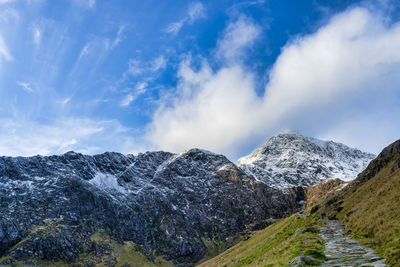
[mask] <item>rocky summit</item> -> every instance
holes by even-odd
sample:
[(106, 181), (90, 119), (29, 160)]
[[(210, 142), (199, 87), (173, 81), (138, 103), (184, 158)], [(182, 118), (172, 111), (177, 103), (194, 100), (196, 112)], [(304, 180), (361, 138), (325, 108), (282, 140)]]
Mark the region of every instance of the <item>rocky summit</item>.
[[(203, 150), (193, 149), (180, 154), (161, 152), (147, 152), (136, 156), (112, 153), (90, 156), (72, 152), (57, 156), (11, 157), (0, 157), (0, 264), (11, 264), (44, 265), (52, 263), (71, 263), (92, 266), (106, 259), (104, 263), (110, 266), (120, 262), (122, 256), (131, 253), (139, 253), (153, 263), (161, 257), (176, 264), (191, 265), (208, 256), (213, 256), (213, 251), (222, 246), (229, 246), (239, 238), (239, 234), (248, 229), (257, 229), (266, 225), (273, 219), (281, 218), (296, 211), (304, 197), (304, 190), (299, 187), (282, 192), (249, 176), (225, 157)], [(123, 248), (118, 254), (115, 250), (117, 246)]]
[(330, 141), (324, 141), (317, 139), (303, 136), (293, 131), (285, 131), (270, 138), (264, 145), (257, 149), (249, 155), (241, 158), (236, 162), (237, 166), (243, 169), (247, 175), (255, 177), (258, 180), (274, 188), (286, 188), (292, 186), (309, 186), (330, 178), (338, 178), (344, 181), (349, 181), (355, 179), (360, 172), (363, 171), (370, 161), (375, 158), (375, 155), (351, 148), (343, 144)]

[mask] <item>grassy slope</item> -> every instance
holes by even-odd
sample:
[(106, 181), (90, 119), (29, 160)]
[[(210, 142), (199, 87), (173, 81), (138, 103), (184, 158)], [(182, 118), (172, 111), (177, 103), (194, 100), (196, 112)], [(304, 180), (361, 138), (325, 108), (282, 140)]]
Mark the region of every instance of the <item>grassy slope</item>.
[(323, 222), (318, 221), (316, 217), (301, 218), (296, 215), (292, 215), (258, 232), (248, 239), (237, 244), (216, 257), (200, 265), (201, 266), (278, 266), (287, 265), (292, 258), (301, 255), (311, 255), (321, 260), (324, 258), (323, 253), (323, 241), (314, 233), (304, 233), (296, 235), (295, 233), (298, 228), (319, 225)]
[(341, 220), (354, 238), (360, 240), (362, 244), (369, 246), (377, 250), (378, 254), (386, 258), (387, 262), (396, 266), (400, 266), (400, 139), (384, 149), (377, 158), (372, 161), (367, 168), (348, 186), (341, 191), (327, 197), (322, 205), (320, 213), (327, 216), (333, 216)]
[(393, 172), (391, 172), (394, 162), (392, 162), (385, 167), (375, 176), (364, 183), (358, 185), (345, 193), (342, 200), (344, 202), (339, 205), (344, 208), (337, 216), (341, 221), (345, 223), (347, 229), (351, 230), (353, 237), (357, 238), (365, 244), (375, 248), (379, 254), (387, 259), (389, 263), (396, 265), (400, 265), (400, 168)]

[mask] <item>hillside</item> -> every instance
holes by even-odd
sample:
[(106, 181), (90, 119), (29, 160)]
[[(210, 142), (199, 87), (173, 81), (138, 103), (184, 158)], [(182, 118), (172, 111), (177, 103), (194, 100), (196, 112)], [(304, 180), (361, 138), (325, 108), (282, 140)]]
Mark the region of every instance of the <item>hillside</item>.
[(289, 131), (285, 131), (272, 137), (263, 145), (247, 156), (241, 158), (236, 162), (237, 166), (241, 168), (250, 176), (252, 176), (272, 187), (281, 189), (292, 186), (309, 186), (331, 178), (338, 178), (345, 181), (349, 181), (355, 178), (359, 173), (365, 169), (368, 164), (375, 156), (333, 141), (324, 141), (304, 136), (295, 132)]
[(366, 169), (355, 180), (339, 193), (329, 197), (325, 201), (323, 206), (320, 211), (321, 215), (333, 218), (337, 218), (345, 224), (347, 230), (351, 231), (351, 235), (360, 240), (365, 244), (376, 249), (379, 254), (387, 259), (387, 262), (395, 266), (400, 265), (400, 214), (399, 210), (400, 204), (400, 139), (383, 150), (376, 159), (372, 161)]
[(323, 223), (317, 217), (298, 215), (292, 215), (258, 232), (247, 240), (241, 242), (214, 258), (200, 265), (202, 267), (233, 266), (237, 267), (242, 266), (281, 266), (286, 265), (294, 258), (298, 256), (312, 256), (318, 260), (313, 263), (320, 263), (324, 261), (323, 248), (323, 241), (317, 234), (319, 227)]

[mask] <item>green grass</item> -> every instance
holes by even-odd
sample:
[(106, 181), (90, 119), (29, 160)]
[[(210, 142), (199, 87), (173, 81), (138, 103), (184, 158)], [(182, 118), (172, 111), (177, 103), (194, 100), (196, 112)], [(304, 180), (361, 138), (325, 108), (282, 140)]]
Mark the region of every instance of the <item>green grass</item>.
[(296, 235), (295, 233), (300, 227), (319, 226), (323, 223), (315, 217), (300, 218), (298, 215), (292, 215), (258, 232), (248, 239), (237, 244), (216, 257), (200, 265), (201, 266), (284, 266), (289, 264), (290, 260), (299, 255), (309, 255), (314, 257), (321, 262), (325, 259), (323, 254), (324, 244), (321, 238), (315, 233), (311, 233), (307, 232)]

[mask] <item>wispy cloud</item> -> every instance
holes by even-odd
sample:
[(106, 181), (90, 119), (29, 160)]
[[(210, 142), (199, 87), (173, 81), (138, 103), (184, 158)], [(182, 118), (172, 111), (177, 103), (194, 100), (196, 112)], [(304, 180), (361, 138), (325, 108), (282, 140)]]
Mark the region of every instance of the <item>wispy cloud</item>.
[(63, 106), (64, 105), (68, 104), (71, 100), (71, 99), (72, 98), (69, 97), (65, 98), (62, 102)]
[(120, 103), (120, 106), (123, 107), (129, 106), (135, 99), (135, 98), (133, 94), (129, 94), (125, 96)]
[[(122, 107), (126, 107), (130, 105), (133, 102), (141, 95), (146, 92), (146, 87), (149, 85), (145, 82), (141, 82), (139, 83), (138, 83), (133, 91), (126, 95), (120, 103), (121, 108)], [(131, 91), (130, 89), (129, 91)]]
[[(70, 73), (72, 75), (80, 74), (84, 70), (78, 71), (81, 68), (86, 68), (86, 72), (90, 66), (91, 73), (98, 68), (106, 57), (111, 53), (114, 48), (118, 46), (124, 39), (124, 35), (125, 25), (121, 25), (118, 30), (114, 39), (98, 36), (93, 36), (91, 40), (84, 45), (80, 51), (79, 55)], [(134, 63), (132, 62), (130, 65)]]
[(121, 25), (118, 30), (117, 35), (113, 41), (111, 47), (112, 49), (116, 47), (117, 45), (118, 47), (118, 44), (122, 42), (124, 38), (123, 33), (125, 29), (125, 26), (123, 25)]
[(195, 2), (190, 5), (185, 16), (179, 20), (171, 23), (166, 27), (165, 32), (169, 33), (173, 35), (177, 35), (183, 26), (187, 23), (191, 24), (197, 20), (205, 17), (205, 10), (204, 5), (200, 2)]
[(167, 67), (167, 61), (164, 55), (160, 55), (160, 56), (148, 62), (144, 63), (136, 59), (130, 59), (128, 63), (128, 68), (123, 74), (119, 81), (116, 83), (115, 88), (119, 88), (125, 85), (129, 81), (130, 83), (134, 79), (136, 83), (135, 88), (126, 88), (119, 91), (125, 94), (123, 98), (119, 103), (120, 107), (125, 107), (129, 106), (133, 102), (140, 96), (144, 94), (149, 85), (149, 83), (157, 79), (162, 71)]
[(156, 72), (158, 71), (166, 68), (166, 60), (164, 56), (162, 55), (152, 61), (149, 68), (152, 72)]
[(25, 82), (17, 81), (17, 85), (21, 86), (25, 91), (29, 92), (33, 92), (33, 90), (29, 83)]
[(145, 63), (143, 63), (138, 60), (134, 59), (130, 59), (128, 63), (128, 68), (124, 75), (124, 76), (128, 75), (137, 76), (145, 74), (143, 75), (152, 75), (157, 72), (166, 68), (167, 60), (166, 62), (165, 56), (161, 55), (160, 56), (149, 62)]
[(37, 47), (39, 47), (41, 42), (41, 37), (42, 35), (41, 30), (39, 26), (35, 25), (32, 30), (33, 42), (36, 46)]
[(81, 50), (79, 55), (78, 60), (79, 61), (84, 57), (87, 55), (88, 55), (89, 51), (90, 44), (86, 44)]
[(130, 59), (128, 63), (128, 68), (125, 74), (127, 74), (135, 76), (142, 74), (144, 72), (145, 68), (139, 60), (135, 59)]
[(175, 35), (179, 32), (186, 21), (186, 19), (182, 19), (182, 20), (175, 22), (169, 24), (165, 30), (165, 32), (169, 33), (173, 35)]
[(2, 57), (7, 61), (12, 61), (13, 59), (13, 58), (2, 36), (0, 34), (0, 58)]

